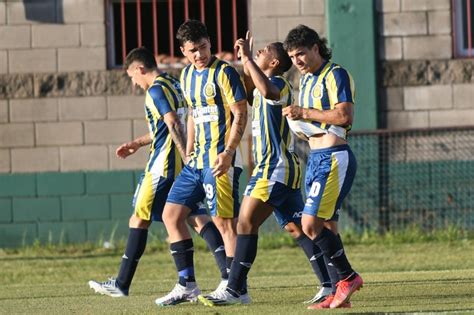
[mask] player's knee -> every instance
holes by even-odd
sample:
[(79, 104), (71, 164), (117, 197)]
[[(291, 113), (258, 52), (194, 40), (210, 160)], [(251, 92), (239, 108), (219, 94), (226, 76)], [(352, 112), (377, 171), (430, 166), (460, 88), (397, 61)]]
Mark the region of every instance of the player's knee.
[(205, 225), (211, 221), (210, 217), (207, 215), (195, 215), (197, 216), (192, 216), (187, 218), (187, 221), (188, 225), (192, 227), (196, 232), (196, 233), (200, 233), (200, 232)]
[(139, 217), (134, 214), (134, 215), (131, 216), (129, 220), (129, 228), (133, 228), (148, 229), (151, 224), (151, 221), (149, 220), (145, 220)]
[(257, 234), (258, 232), (258, 227), (253, 224), (250, 220), (241, 220), (239, 219), (237, 227), (237, 230), (238, 234)]
[(314, 240), (317, 236), (318, 234), (316, 230), (313, 226), (309, 225), (303, 225), (302, 228), (303, 232), (311, 239)]

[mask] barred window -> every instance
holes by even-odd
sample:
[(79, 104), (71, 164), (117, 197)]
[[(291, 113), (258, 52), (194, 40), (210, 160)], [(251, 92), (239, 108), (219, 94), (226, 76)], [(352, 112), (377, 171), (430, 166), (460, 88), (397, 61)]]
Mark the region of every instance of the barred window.
[(244, 36), (248, 28), (248, 9), (247, 0), (107, 0), (106, 5), (108, 67), (113, 68), (120, 67), (127, 53), (132, 49), (136, 47), (144, 46), (153, 51), (157, 58), (158, 63), (172, 64), (184, 61), (179, 48), (179, 44), (175, 37), (178, 28), (186, 19), (194, 19), (202, 21), (207, 26), (211, 41), (213, 53), (226, 60), (231, 60), (235, 59), (233, 45), (236, 39)]
[(474, 1), (470, 0), (452, 0), (453, 8), (453, 39), (454, 53), (455, 57), (474, 57), (474, 50), (473, 46), (474, 42)]

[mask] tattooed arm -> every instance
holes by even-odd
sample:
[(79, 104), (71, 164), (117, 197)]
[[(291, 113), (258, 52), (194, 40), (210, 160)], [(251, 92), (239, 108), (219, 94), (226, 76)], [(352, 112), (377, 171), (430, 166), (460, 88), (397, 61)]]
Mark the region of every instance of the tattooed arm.
[(186, 142), (183, 127), (176, 112), (174, 111), (170, 111), (163, 116), (164, 121), (168, 128), (170, 134), (180, 154), (183, 161), (187, 164), (186, 149)]
[(188, 108), (187, 127), (187, 133), (186, 154), (189, 159), (190, 157), (194, 151), (194, 145), (195, 129), (193, 116), (193, 112), (192, 108)]
[(230, 167), (236, 150), (243, 136), (247, 122), (247, 104), (246, 100), (242, 100), (238, 102), (231, 105), (231, 110), (234, 117), (231, 127), (230, 134), (225, 147), (224, 151), (218, 155), (213, 167), (213, 175), (218, 177), (224, 174), (228, 171)]

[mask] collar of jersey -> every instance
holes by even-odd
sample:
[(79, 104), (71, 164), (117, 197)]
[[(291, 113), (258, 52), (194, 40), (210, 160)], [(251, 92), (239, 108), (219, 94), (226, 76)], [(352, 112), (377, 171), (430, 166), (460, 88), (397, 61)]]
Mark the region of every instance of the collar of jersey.
[(212, 56), (211, 59), (211, 61), (208, 66), (201, 70), (198, 70), (193, 64), (192, 66), (194, 71), (196, 75), (202, 75), (204, 73), (216, 63), (218, 62), (218, 58), (214, 56)]
[(320, 67), (314, 72), (313, 71), (313, 75), (317, 75), (315, 76), (319, 75), (329, 62), (328, 60), (326, 61), (324, 61)]

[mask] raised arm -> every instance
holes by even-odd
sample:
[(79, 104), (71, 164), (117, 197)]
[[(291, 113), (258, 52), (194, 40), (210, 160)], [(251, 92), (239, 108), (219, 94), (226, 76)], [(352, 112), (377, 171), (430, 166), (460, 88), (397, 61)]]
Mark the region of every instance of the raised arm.
[[(278, 100), (280, 97), (280, 91), (275, 85), (270, 82), (268, 78), (258, 66), (252, 58), (251, 43), (254, 40), (250, 36), (249, 30), (247, 32), (246, 39), (238, 39), (235, 44), (233, 48), (238, 48), (244, 68), (244, 79), (246, 79), (246, 87), (249, 92), (246, 77), (250, 77), (254, 87), (258, 89), (260, 93), (264, 98), (272, 100)], [(247, 95), (248, 99), (251, 96)]]

